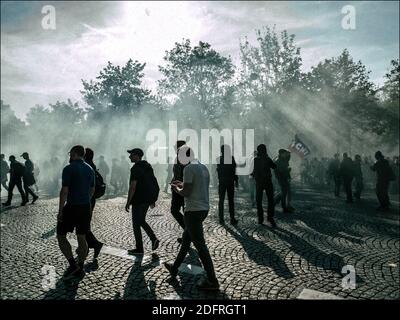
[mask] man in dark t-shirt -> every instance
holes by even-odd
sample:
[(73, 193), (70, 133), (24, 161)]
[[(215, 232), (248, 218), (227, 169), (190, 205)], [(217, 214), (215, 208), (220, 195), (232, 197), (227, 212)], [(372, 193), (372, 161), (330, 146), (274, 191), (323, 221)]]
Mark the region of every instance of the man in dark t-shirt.
[(17, 188), (21, 196), (22, 201), (21, 206), (24, 206), (27, 202), (26, 195), (23, 189), (22, 185), (23, 179), (25, 172), (25, 168), (23, 164), (17, 161), (14, 155), (9, 156), (10, 166), (10, 181), (8, 191), (8, 196), (7, 201), (2, 205), (5, 206), (10, 206), (13, 196), (13, 191), (15, 186), (17, 186)]
[[(57, 237), (60, 249), (70, 264), (63, 277), (77, 276), (80, 277), (84, 275), (83, 265), (88, 253), (88, 245), (86, 239), (86, 235), (90, 229), (91, 207), (90, 201), (94, 193), (95, 187), (95, 175), (93, 169), (83, 160), (85, 152), (83, 146), (78, 145), (73, 147), (70, 152), (70, 164), (63, 169), (62, 176), (62, 187), (60, 192), (59, 211), (57, 218)], [(74, 231), (75, 228), (78, 244), (78, 265), (73, 257), (71, 246), (66, 237), (66, 233)]]
[(159, 241), (150, 227), (145, 220), (147, 211), (150, 206), (154, 208), (155, 204), (151, 203), (147, 200), (147, 190), (146, 185), (148, 181), (154, 174), (152, 167), (148, 162), (142, 159), (144, 154), (142, 150), (138, 148), (128, 150), (130, 161), (136, 164), (131, 169), (129, 190), (125, 209), (128, 213), (132, 205), (132, 222), (134, 235), (136, 244), (136, 248), (128, 251), (131, 255), (143, 255), (144, 251), (141, 229), (142, 227), (151, 240), (152, 244), (152, 249), (153, 251), (157, 249), (159, 245)]

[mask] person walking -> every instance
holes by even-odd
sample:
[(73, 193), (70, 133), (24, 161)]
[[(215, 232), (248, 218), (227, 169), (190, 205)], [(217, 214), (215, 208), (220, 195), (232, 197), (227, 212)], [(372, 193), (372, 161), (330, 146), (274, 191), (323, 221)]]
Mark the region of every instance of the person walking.
[(39, 197), (33, 192), (32, 188), (29, 187), (34, 186), (36, 182), (34, 176), (34, 165), (32, 161), (30, 160), (29, 155), (26, 151), (20, 156), (24, 158), (25, 162), (25, 173), (23, 179), (23, 184), (26, 197), (26, 201), (29, 202), (29, 194), (32, 195), (33, 199), (31, 203), (34, 204), (37, 200)]
[(169, 263), (164, 264), (173, 279), (177, 276), (179, 267), (183, 262), (188, 252), (192, 241), (197, 251), (200, 259), (207, 274), (207, 277), (201, 280), (197, 285), (198, 289), (211, 290), (219, 290), (219, 283), (216, 276), (212, 260), (204, 238), (203, 223), (207, 216), (209, 211), (209, 193), (210, 175), (207, 167), (199, 162), (195, 157), (192, 149), (186, 146), (179, 148), (179, 161), (185, 165), (183, 172), (183, 182), (179, 181), (175, 181), (171, 184), (174, 191), (185, 198), (185, 209), (184, 213), (185, 229), (183, 233), (182, 244), (179, 252), (173, 264)]
[(23, 178), (25, 174), (25, 168), (23, 164), (17, 161), (15, 156), (11, 155), (9, 158), (10, 164), (10, 182), (8, 188), (8, 196), (7, 201), (2, 205), (5, 206), (10, 206), (13, 196), (13, 191), (15, 186), (17, 186), (17, 188), (21, 196), (22, 202), (21, 201), (21, 206), (25, 206), (28, 201), (27, 200), (26, 195), (23, 189)]

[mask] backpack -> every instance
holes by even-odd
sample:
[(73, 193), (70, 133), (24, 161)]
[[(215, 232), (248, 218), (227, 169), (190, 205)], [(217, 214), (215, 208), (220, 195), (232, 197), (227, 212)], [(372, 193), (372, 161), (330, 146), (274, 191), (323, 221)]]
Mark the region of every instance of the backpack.
[(156, 202), (158, 198), (160, 189), (159, 186), (158, 182), (154, 174), (153, 170), (150, 170), (148, 176), (146, 180), (146, 202), (152, 204)]
[(95, 169), (95, 190), (94, 195), (95, 199), (97, 199), (101, 197), (105, 194), (106, 186), (106, 185), (104, 182), (103, 178), (97, 169), (96, 171)]

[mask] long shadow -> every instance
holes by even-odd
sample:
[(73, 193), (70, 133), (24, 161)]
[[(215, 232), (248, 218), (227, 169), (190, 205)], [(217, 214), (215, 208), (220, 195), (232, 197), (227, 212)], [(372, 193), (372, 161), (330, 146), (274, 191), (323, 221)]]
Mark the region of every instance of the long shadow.
[(259, 265), (268, 267), (272, 268), (275, 273), (279, 276), (287, 279), (293, 278), (294, 276), (290, 269), (287, 266), (280, 256), (276, 254), (274, 250), (269, 247), (263, 242), (256, 239), (246, 234), (246, 232), (240, 228), (236, 228), (239, 234), (236, 233), (225, 225), (226, 231), (232, 235), (237, 241), (241, 243), (243, 248), (247, 254), (249, 258)]
[(136, 259), (127, 279), (125, 286), (124, 293), (122, 299), (126, 300), (141, 299), (156, 299), (155, 289), (156, 285), (153, 281), (147, 283), (145, 277), (144, 273), (148, 270), (155, 267), (159, 262), (159, 258), (157, 254), (153, 253), (151, 257), (151, 261), (145, 265), (142, 265), (143, 257), (140, 257)]
[(54, 289), (50, 289), (50, 290), (46, 292), (45, 297), (44, 295), (43, 300), (75, 300), (75, 299), (79, 285), (79, 284), (83, 279), (84, 277), (77, 277), (67, 280), (63, 278), (59, 279), (56, 284)]
[[(298, 236), (286, 230), (280, 228), (278, 229), (274, 229), (273, 232), (290, 245), (290, 249), (304, 259), (310, 264), (322, 269), (332, 271), (342, 276), (344, 276), (341, 272), (342, 269), (346, 264), (341, 256), (340, 256), (335, 253), (327, 253), (312, 245)], [(356, 277), (357, 283), (361, 283), (364, 281), (357, 275)]]

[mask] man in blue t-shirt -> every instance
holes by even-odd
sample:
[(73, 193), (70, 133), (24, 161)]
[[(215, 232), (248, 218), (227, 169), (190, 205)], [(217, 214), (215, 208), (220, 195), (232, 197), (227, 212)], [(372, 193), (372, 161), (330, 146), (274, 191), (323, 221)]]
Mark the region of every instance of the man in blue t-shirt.
[[(91, 207), (90, 200), (94, 194), (95, 186), (95, 175), (93, 169), (83, 160), (85, 152), (83, 146), (77, 145), (72, 148), (70, 152), (70, 163), (63, 169), (62, 176), (62, 187), (60, 192), (59, 211), (57, 218), (57, 237), (60, 248), (63, 254), (69, 262), (69, 266), (64, 275), (65, 277), (74, 276), (80, 276), (84, 275), (83, 266), (88, 253), (88, 246), (86, 240), (86, 235), (90, 229)], [(76, 230), (78, 245), (77, 254), (78, 252), (78, 265), (75, 261), (70, 244), (66, 237), (66, 233), (75, 231)]]

